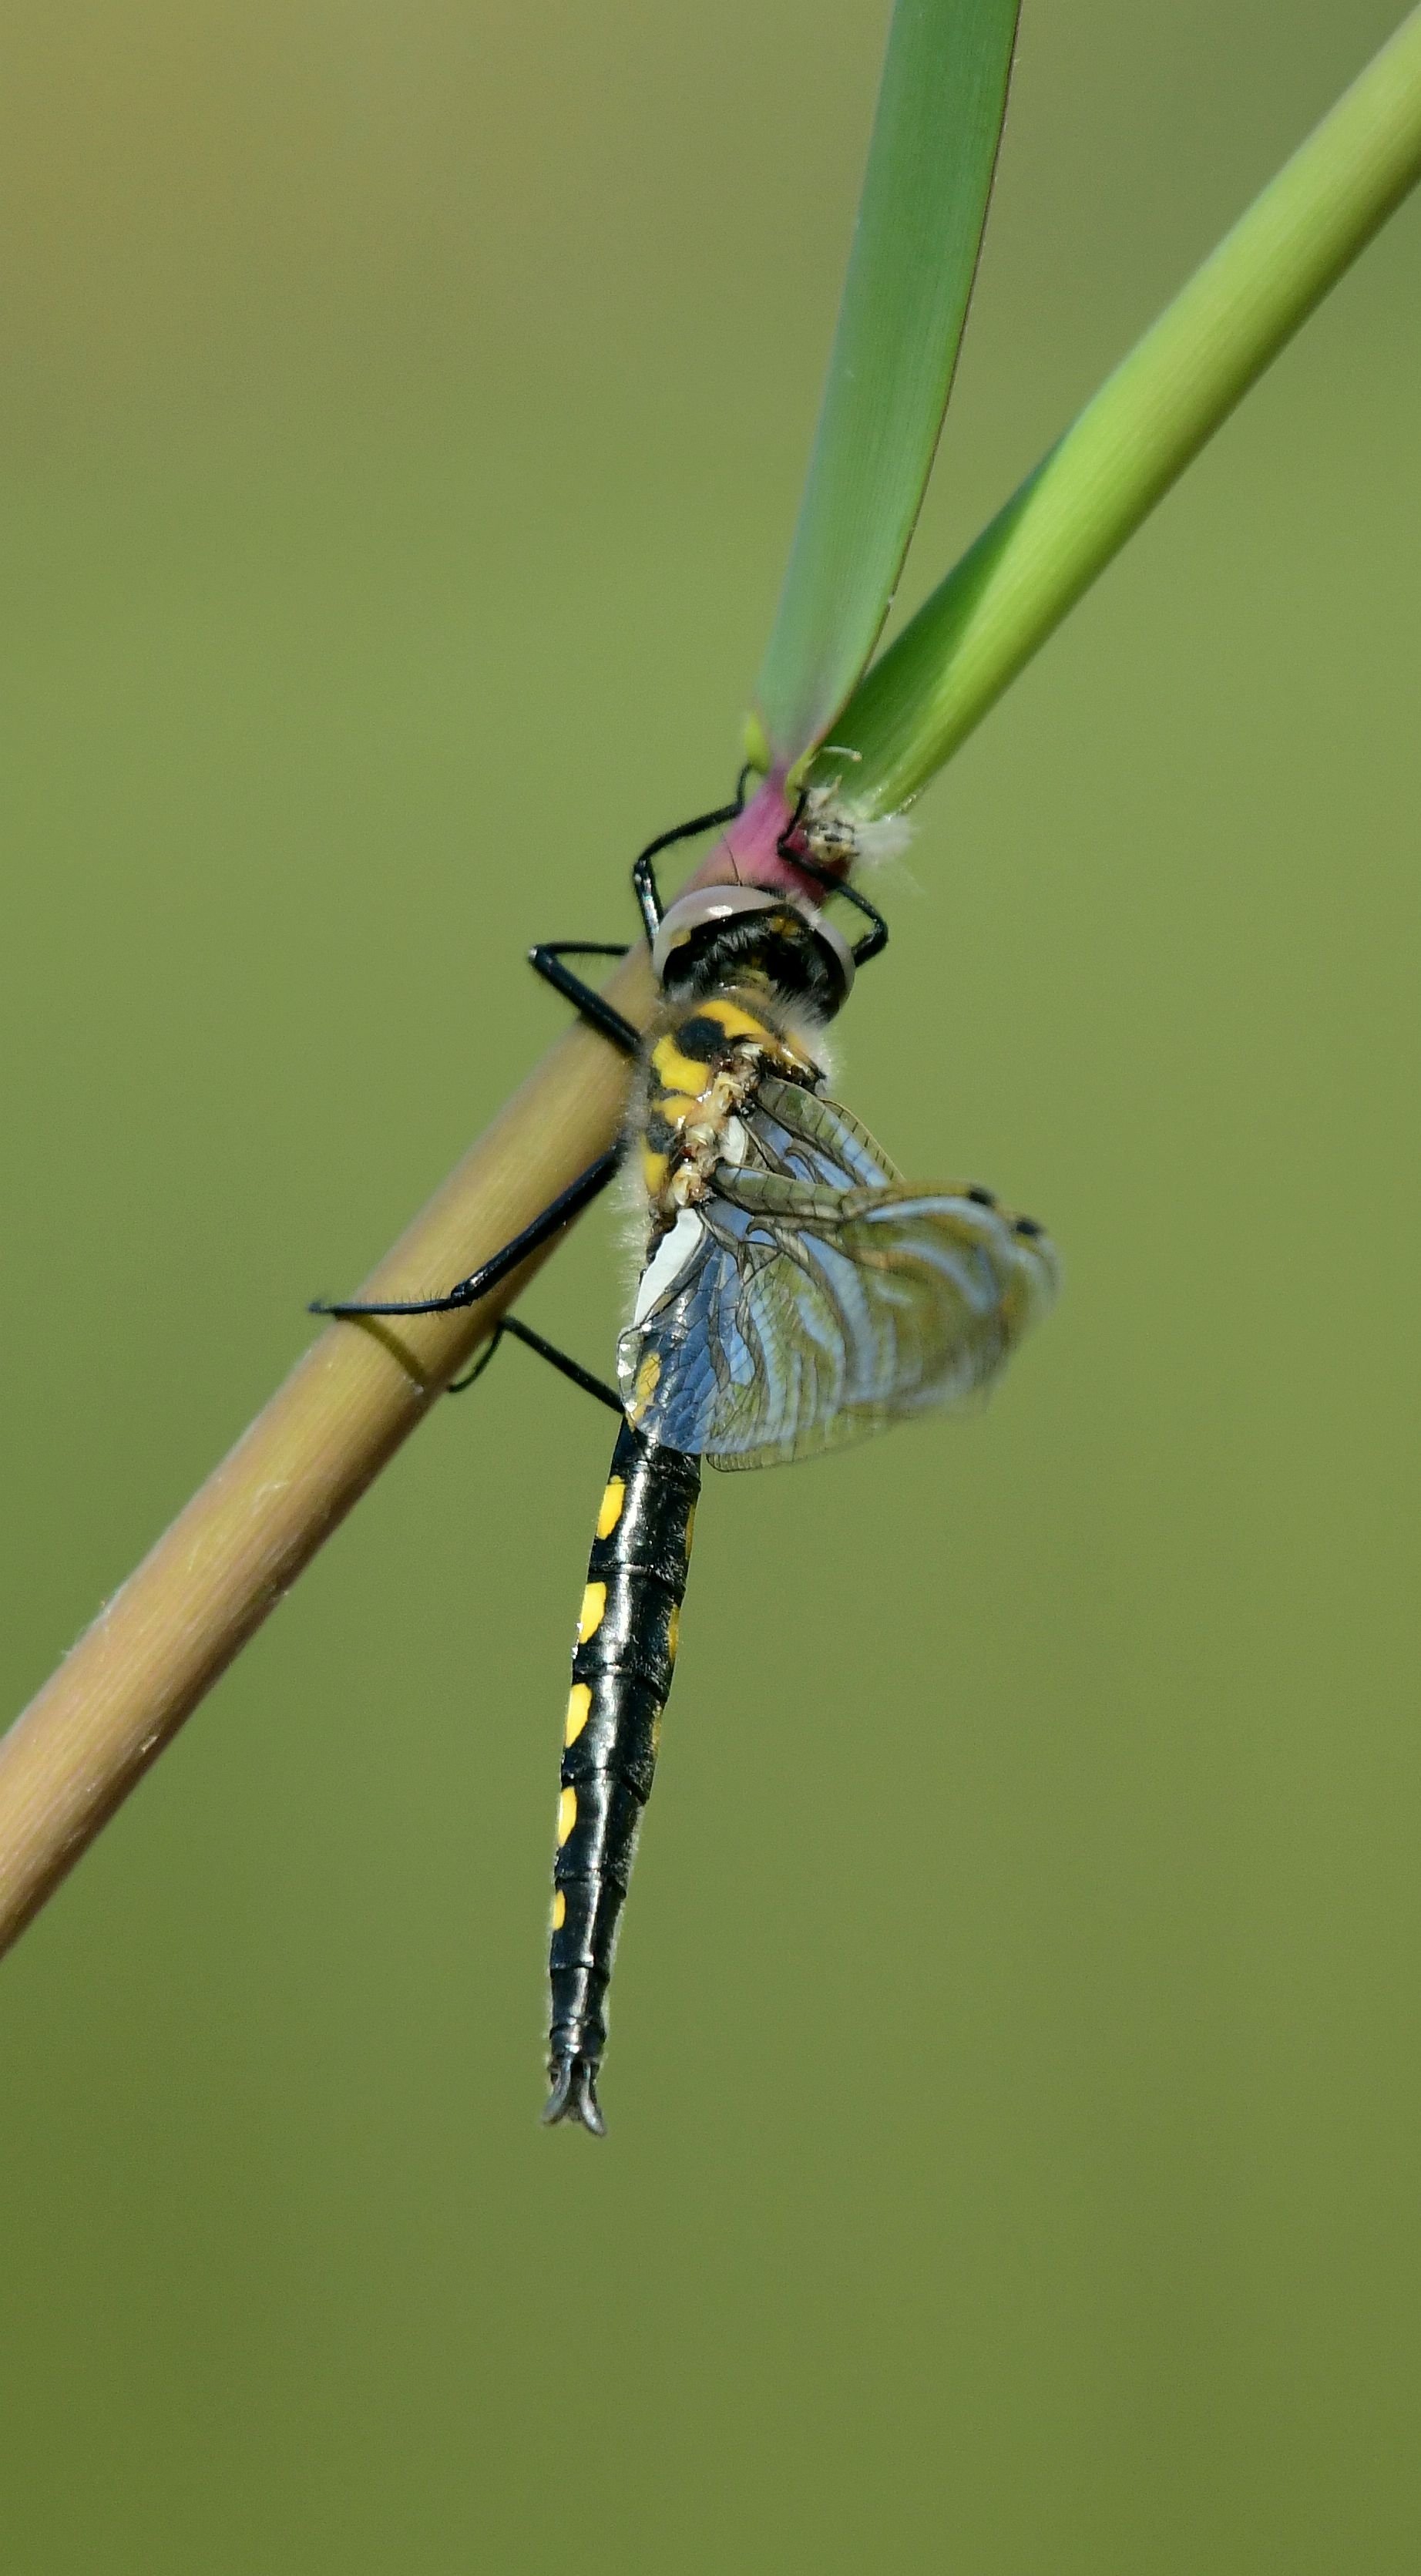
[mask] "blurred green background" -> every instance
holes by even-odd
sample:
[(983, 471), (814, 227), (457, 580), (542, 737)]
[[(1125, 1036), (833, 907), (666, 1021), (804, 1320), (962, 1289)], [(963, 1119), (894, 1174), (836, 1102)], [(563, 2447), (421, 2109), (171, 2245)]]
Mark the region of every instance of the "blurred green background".
[[(519, 1351), (411, 1444), (0, 1971), (3, 2563), (21, 2576), (286, 2576), (947, 2566), (973, 2576), (1412, 2569), (1418, 2493), (1416, 1491), (1419, 208), (1395, 223), (937, 787), (889, 900), (896, 940), (845, 1024), (843, 1092), (914, 1175), (978, 1174), (1052, 1222), (1069, 1265), (1066, 1300), (983, 1418), (706, 1493), (678, 1682), (618, 1971), (605, 2146), (538, 2129), (548, 1862), (568, 1643), (609, 1436), (602, 1417)], [(6, 1709), (20, 1704), (303, 1347), (305, 1297), (355, 1280), (562, 1021), (519, 957), (533, 937), (628, 931), (624, 866), (641, 839), (724, 792), (784, 557), (838, 291), (886, 16), (882, 0), (713, 0), (701, 10), (480, 0), (13, 0), (3, 52), (5, 773)], [(1393, 0), (1031, 0), (979, 294), (910, 604), (1393, 24)], [(622, 1278), (612, 1217), (587, 1223), (524, 1310), (605, 1367)]]

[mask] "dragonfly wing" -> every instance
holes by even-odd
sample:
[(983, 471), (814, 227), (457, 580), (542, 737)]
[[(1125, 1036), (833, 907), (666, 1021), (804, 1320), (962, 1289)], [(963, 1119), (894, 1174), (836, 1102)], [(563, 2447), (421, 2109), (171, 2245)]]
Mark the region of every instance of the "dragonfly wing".
[(849, 1188), (753, 1164), (718, 1167), (712, 1198), (682, 1219), (687, 1241), (674, 1274), (665, 1248), (666, 1287), (639, 1300), (638, 1319), (622, 1340), (618, 1359), (630, 1416), (648, 1438), (709, 1456), (723, 1467), (764, 1466), (848, 1443), (918, 1410), (964, 1401), (991, 1380), (1029, 1324), (1050, 1305), (1057, 1282), (1056, 1255), (1044, 1235), (964, 1190), (921, 1190), (902, 1184)]
[(1040, 1232), (1019, 1233), (1011, 1216), (957, 1191), (896, 1188), (845, 1193), (832, 1213), (820, 1188), (749, 1170), (718, 1175), (726, 1192), (711, 1203), (710, 1224), (717, 1229), (730, 1206), (774, 1247), (741, 1273), (736, 1332), (759, 1363), (726, 1390), (709, 1424), (703, 1451), (725, 1467), (770, 1464), (850, 1442), (920, 1409), (963, 1402), (990, 1382), (1028, 1326), (1050, 1305), (1058, 1279), (1055, 1252)]
[(769, 1076), (762, 1078), (749, 1124), (754, 1145), (769, 1168), (835, 1183), (841, 1188), (894, 1186), (903, 1177), (868, 1132), (843, 1106), (796, 1084)]
[(718, 1422), (750, 1391), (760, 1359), (758, 1348), (747, 1336), (741, 1317), (742, 1301), (760, 1263), (776, 1258), (777, 1242), (755, 1218), (733, 1208), (717, 1209), (714, 1229), (701, 1210), (685, 1210), (643, 1274), (633, 1323), (621, 1336), (618, 1351), (619, 1381), (629, 1420), (649, 1441), (701, 1455), (714, 1449)]
[[(840, 1381), (833, 1359), (834, 1318), (804, 1309), (809, 1340), (783, 1346), (792, 1382), (779, 1386), (780, 1345), (763, 1337), (745, 1295), (760, 1269), (780, 1256), (783, 1236), (757, 1220), (763, 1211), (738, 1209), (718, 1197), (702, 1210), (686, 1209), (656, 1246), (639, 1285), (633, 1322), (619, 1344), (619, 1378), (629, 1417), (651, 1442), (714, 1455), (724, 1439), (725, 1426), (753, 1404), (756, 1378), (765, 1369), (774, 1373), (771, 1401), (778, 1419), (810, 1408), (803, 1377), (812, 1359), (820, 1378), (813, 1402), (827, 1411)], [(800, 1085), (765, 1076), (741, 1134), (750, 1171), (795, 1193), (790, 1223), (799, 1226), (812, 1206), (831, 1221), (855, 1188), (882, 1189), (899, 1176), (864, 1128), (843, 1109)]]

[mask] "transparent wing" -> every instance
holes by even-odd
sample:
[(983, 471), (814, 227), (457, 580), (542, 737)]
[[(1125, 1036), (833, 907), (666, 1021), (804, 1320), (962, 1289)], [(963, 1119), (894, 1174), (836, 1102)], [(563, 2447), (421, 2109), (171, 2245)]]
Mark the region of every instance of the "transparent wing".
[(713, 1195), (683, 1223), (679, 1258), (621, 1341), (618, 1364), (630, 1415), (649, 1438), (736, 1467), (766, 1465), (846, 1444), (920, 1409), (962, 1401), (987, 1383), (1055, 1292), (1058, 1262), (1045, 1236), (966, 1189), (917, 1190), (898, 1180), (870, 1140), (837, 1106), (790, 1086), (766, 1083), (751, 1119), (747, 1161), (718, 1167)]
[(840, 1190), (898, 1184), (903, 1177), (864, 1127), (840, 1105), (798, 1085), (768, 1075), (761, 1080), (749, 1122), (754, 1160), (765, 1168), (794, 1177), (821, 1180)]

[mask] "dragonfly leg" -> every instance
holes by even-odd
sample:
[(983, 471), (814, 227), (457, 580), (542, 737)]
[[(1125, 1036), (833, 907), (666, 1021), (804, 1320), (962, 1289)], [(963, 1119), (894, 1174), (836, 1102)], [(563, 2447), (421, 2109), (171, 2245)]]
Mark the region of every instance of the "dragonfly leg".
[(734, 820), (743, 811), (746, 785), (751, 772), (749, 763), (739, 773), (734, 802), (692, 819), (658, 836), (637, 857), (632, 866), (632, 885), (642, 916), (649, 945), (661, 925), (663, 910), (654, 864), (657, 855), (673, 844)]
[(611, 1181), (619, 1160), (619, 1148), (613, 1147), (591, 1164), (526, 1227), (479, 1268), (443, 1295), (430, 1298), (392, 1301), (311, 1301), (308, 1312), (340, 1318), (371, 1316), (397, 1317), (453, 1312), (475, 1304), (576, 1217)]
[(579, 1363), (513, 1316), (504, 1316), (495, 1326), (488, 1345), (468, 1372), (447, 1387), (446, 1394), (456, 1395), (470, 1388), (487, 1368), (505, 1335), (511, 1335), (531, 1349), (576, 1385), (622, 1417), (624, 1410), (621, 1399), (607, 1383), (586, 1370)]
[(822, 885), (827, 893), (838, 894), (870, 922), (870, 929), (855, 942), (852, 953), (857, 967), (882, 953), (888, 943), (889, 932), (885, 918), (860, 889), (798, 845), (794, 840), (808, 803), (807, 791), (801, 795), (794, 814), (778, 840), (777, 850), (786, 863)]
[(593, 987), (561, 962), (564, 956), (621, 956), (627, 953), (626, 943), (560, 942), (541, 943), (529, 951), (528, 960), (535, 972), (572, 1004), (590, 1025), (627, 1055), (635, 1058), (640, 1052), (640, 1036), (634, 1025)]

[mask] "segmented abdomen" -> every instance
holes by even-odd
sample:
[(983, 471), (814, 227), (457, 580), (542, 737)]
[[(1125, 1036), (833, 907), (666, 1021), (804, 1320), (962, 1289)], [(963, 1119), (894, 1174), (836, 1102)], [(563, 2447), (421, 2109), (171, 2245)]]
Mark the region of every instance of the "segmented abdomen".
[(700, 1459), (646, 1442), (626, 1423), (618, 1435), (594, 1540), (573, 1662), (561, 1775), (550, 1965), (551, 2007), (549, 2070), (553, 2088), (544, 2116), (550, 2122), (572, 2117), (601, 2132), (595, 2080), (606, 2036), (605, 1998), (641, 1814), (652, 1784), (662, 1712), (671, 1682), (700, 1476)]

